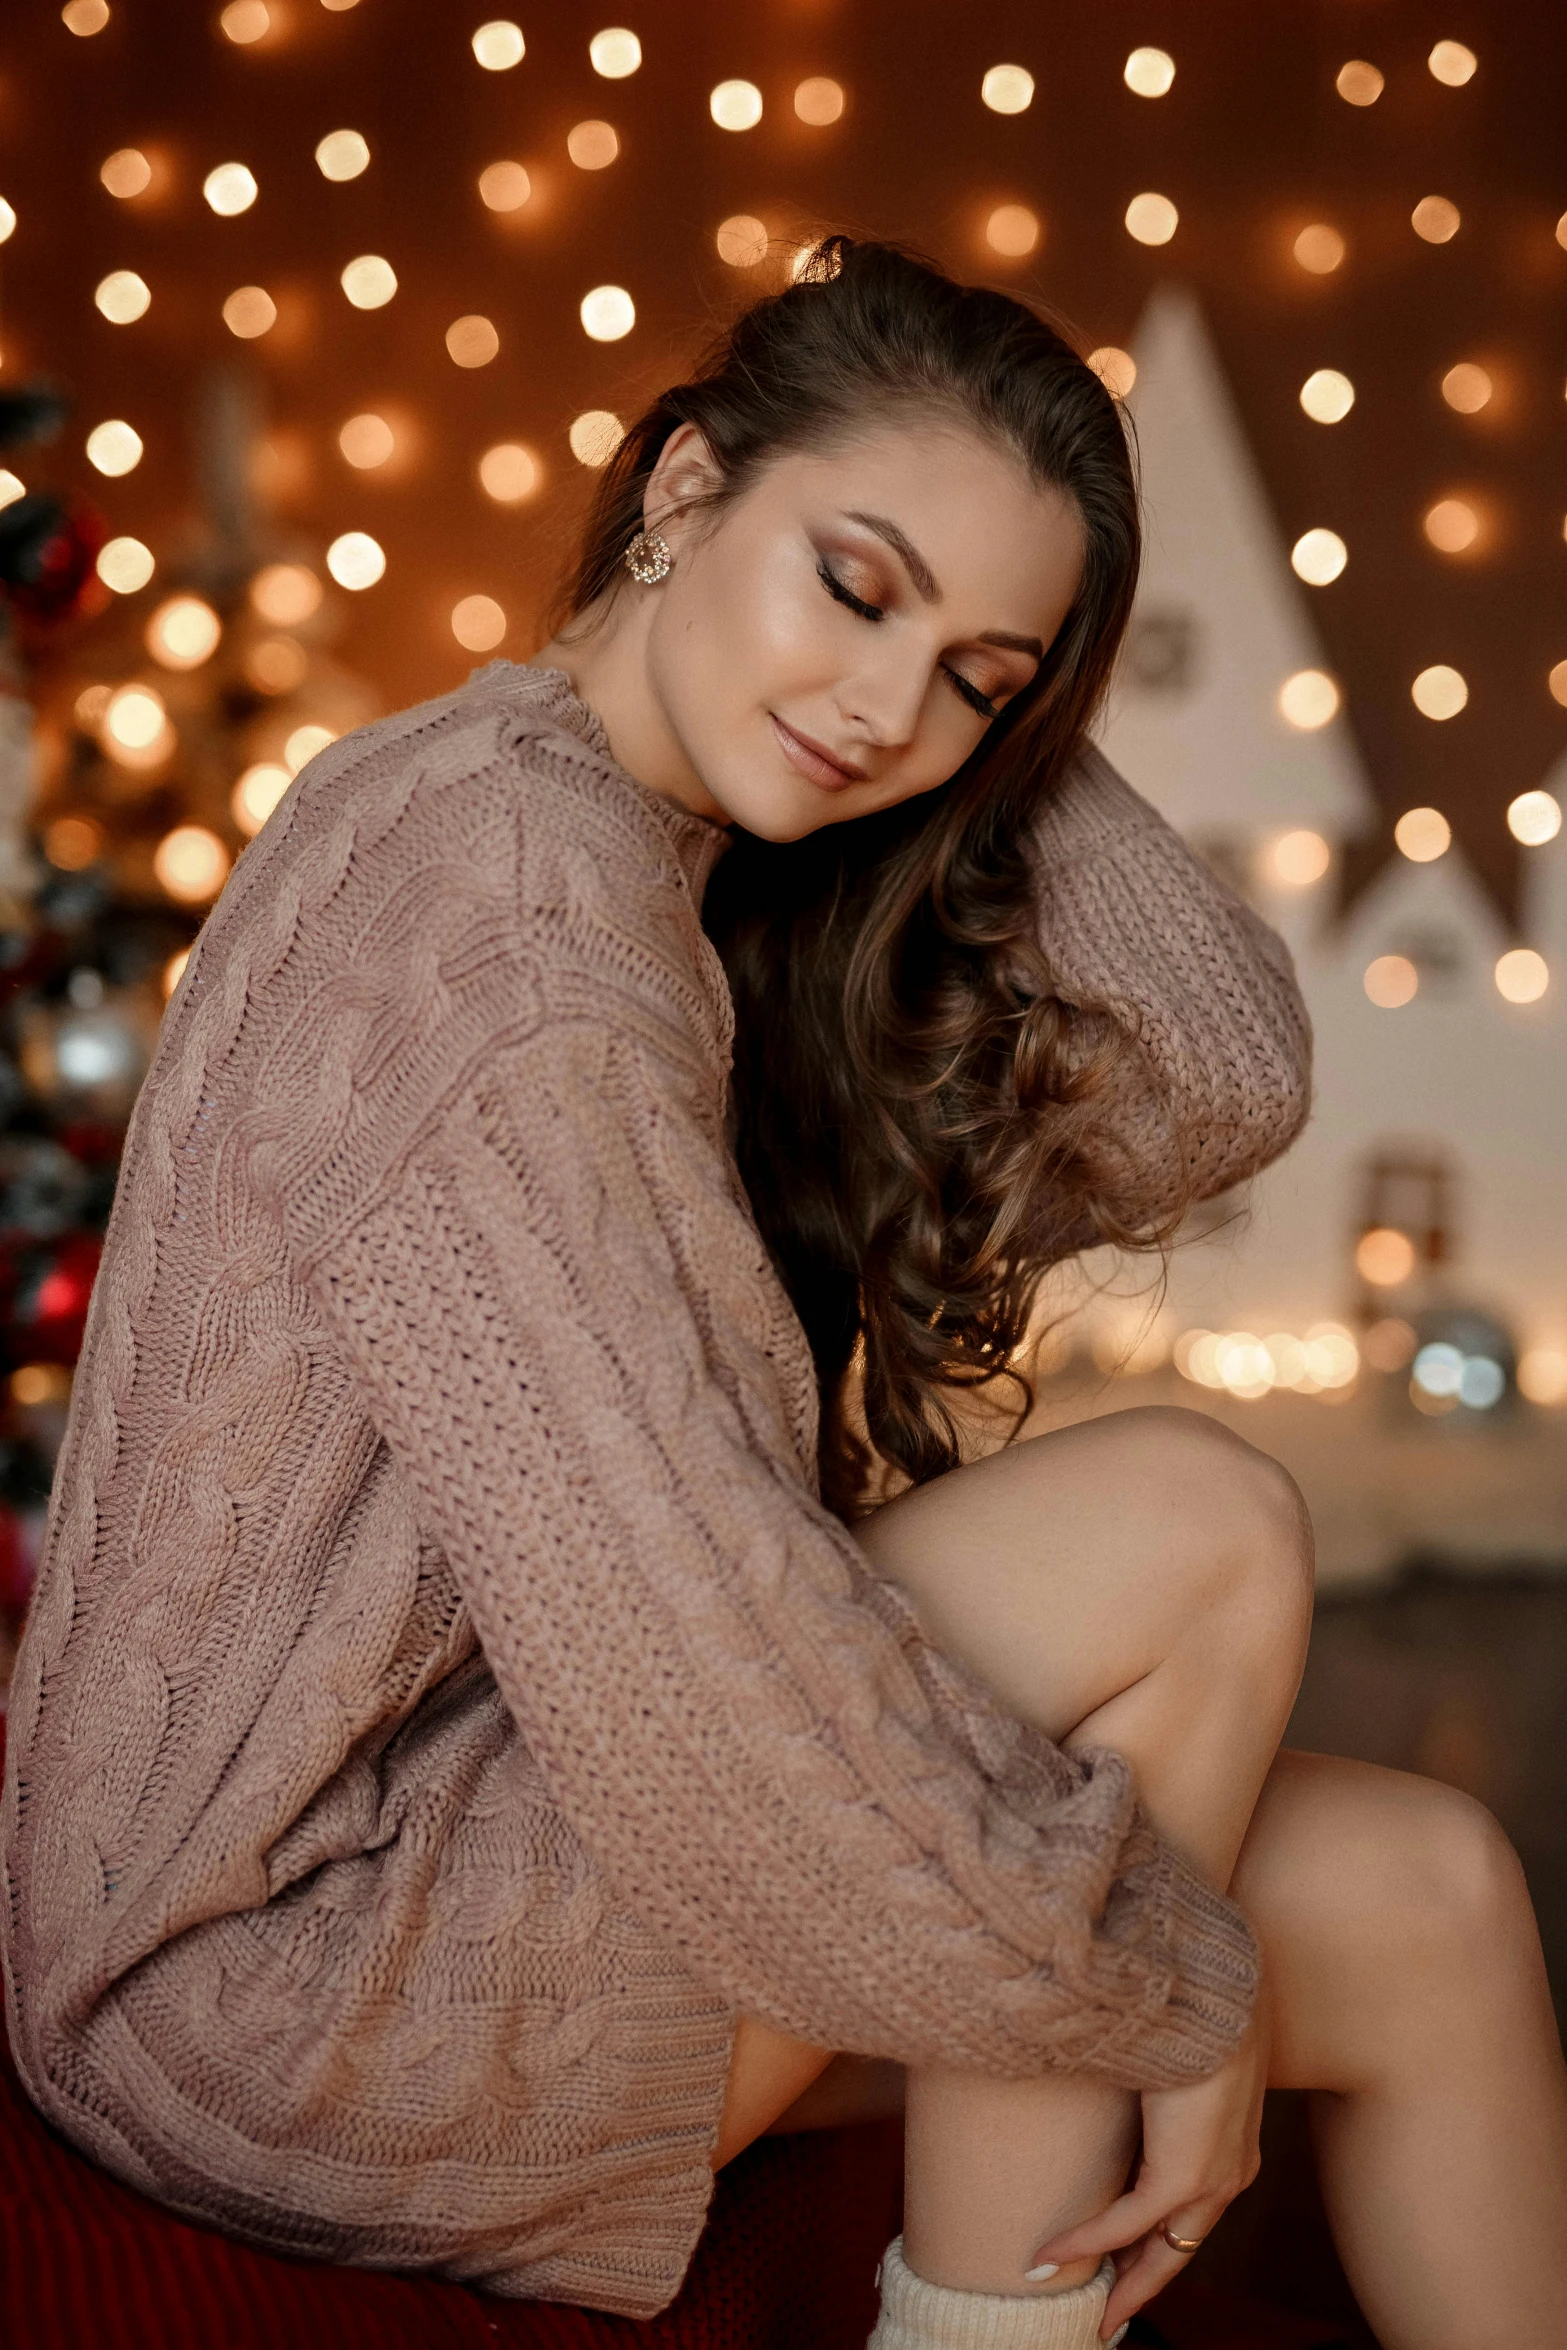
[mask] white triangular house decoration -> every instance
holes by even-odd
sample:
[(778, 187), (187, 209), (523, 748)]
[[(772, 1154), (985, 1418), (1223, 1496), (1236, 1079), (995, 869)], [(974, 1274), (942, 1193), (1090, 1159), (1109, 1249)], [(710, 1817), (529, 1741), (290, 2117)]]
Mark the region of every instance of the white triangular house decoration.
[(1309, 827), (1335, 842), (1367, 828), (1373, 804), (1344, 718), (1309, 733), (1293, 729), (1278, 711), (1279, 690), (1292, 673), (1325, 666), (1324, 654), (1195, 298), (1184, 288), (1165, 286), (1152, 296), (1133, 342), (1137, 379), (1128, 403), (1137, 430), (1147, 529), (1144, 569), (1132, 628), (1102, 733), (1105, 750), (1128, 777), (1189, 837), (1215, 840)]

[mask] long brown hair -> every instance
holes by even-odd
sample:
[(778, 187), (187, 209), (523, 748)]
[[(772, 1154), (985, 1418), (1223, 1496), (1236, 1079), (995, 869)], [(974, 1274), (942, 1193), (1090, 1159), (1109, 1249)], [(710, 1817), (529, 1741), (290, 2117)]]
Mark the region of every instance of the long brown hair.
[(701, 429), (733, 498), (769, 460), (899, 413), (952, 414), (1016, 454), (1032, 479), (1067, 493), (1080, 514), (1087, 551), (1076, 595), (1034, 682), (991, 726), (975, 754), (941, 790), (784, 846), (740, 832), (710, 882), (703, 919), (725, 962), (737, 1014), (734, 1090), (737, 1156), (754, 1212), (813, 1349), (823, 1400), (823, 1497), (846, 1518), (861, 1507), (871, 1453), (844, 1408), (845, 1374), (861, 1348), (861, 1414), (871, 1450), (915, 1484), (954, 1466), (961, 1455), (951, 1391), (1005, 1382), (1016, 1429), (1034, 1399), (1022, 1352), (1042, 1275), (1065, 1255), (1100, 1240), (1131, 1241), (1113, 1209), (1115, 1157), (1102, 1106), (1107, 1076), (1135, 1041), (1109, 1009), (1069, 1004), (1058, 995), (1037, 932), (1033, 830), (1103, 691), (1131, 606), (1141, 552), (1136, 487), (1124, 421), (1098, 377), (1051, 324), (1007, 294), (962, 285), (896, 247), (829, 237), (794, 283), (745, 311), (686, 382), (665, 393), (627, 433), (600, 484), (565, 612), (578, 616), (616, 588), (626, 547), (642, 526), (644, 488), (666, 440), (683, 421)]

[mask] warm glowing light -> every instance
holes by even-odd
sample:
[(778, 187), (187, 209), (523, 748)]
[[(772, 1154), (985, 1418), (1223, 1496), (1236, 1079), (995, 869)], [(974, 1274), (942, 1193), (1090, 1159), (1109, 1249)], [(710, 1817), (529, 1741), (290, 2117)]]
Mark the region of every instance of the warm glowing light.
[(370, 147), (360, 132), (350, 129), (339, 129), (324, 136), (315, 148), (315, 160), (324, 177), (330, 181), (338, 183), (350, 181), (364, 172), (370, 160)]
[(479, 462), (478, 472), (481, 484), (487, 494), (498, 503), (513, 504), (521, 502), (534, 495), (540, 485), (541, 469), (535, 454), (523, 444), (501, 443), (487, 450)]
[(1291, 550), (1291, 567), (1303, 582), (1316, 586), (1329, 584), (1340, 576), (1348, 562), (1348, 549), (1340, 536), (1327, 528), (1315, 528), (1304, 533)]
[(255, 339), (271, 330), (277, 319), (276, 304), (268, 292), (260, 286), (248, 285), (236, 289), (225, 301), (222, 312), (223, 319), (230, 332), (240, 339)]
[(760, 121), (763, 110), (762, 94), (755, 84), (745, 80), (734, 79), (721, 82), (710, 93), (709, 108), (712, 119), (720, 127), (733, 132), (742, 132), (753, 128)]
[(734, 268), (753, 268), (765, 259), (769, 248), (769, 236), (765, 223), (753, 216), (740, 214), (730, 216), (720, 223), (715, 234), (715, 244), (721, 259)]
[(1219, 1333), (1200, 1329), (1182, 1333), (1171, 1350), (1176, 1368), (1184, 1378), (1210, 1389), (1222, 1389), (1243, 1400), (1256, 1401), (1278, 1387), (1309, 1394), (1340, 1390), (1352, 1384), (1359, 1371), (1359, 1352), (1352, 1334), (1339, 1323), (1314, 1324), (1302, 1339), (1281, 1330), (1262, 1338), (1245, 1329)]
[(1428, 58), (1428, 69), (1434, 78), (1450, 87), (1462, 87), (1474, 76), (1478, 62), (1475, 53), (1462, 43), (1452, 40), (1440, 40), (1432, 49)]
[(250, 590), (252, 605), (262, 618), (278, 627), (292, 627), (310, 618), (321, 604), (323, 593), (322, 584), (314, 571), (301, 564), (278, 563), (264, 567), (254, 577)]
[(1299, 265), (1312, 274), (1330, 275), (1342, 264), (1346, 251), (1345, 240), (1339, 232), (1327, 224), (1318, 223), (1309, 225), (1298, 234), (1293, 245), (1294, 257)]
[(989, 68), (982, 78), (981, 91), (982, 102), (991, 110), (1004, 115), (1015, 115), (1027, 110), (1033, 99), (1035, 87), (1034, 78), (1025, 68), (1011, 64), (1001, 64)]
[(219, 216), (232, 217), (243, 213), (254, 203), (258, 194), (258, 184), (250, 169), (241, 163), (231, 162), (217, 167), (209, 173), (203, 183), (203, 194), (210, 208)]
[(1450, 824), (1440, 811), (1427, 805), (1405, 810), (1394, 826), (1394, 842), (1404, 858), (1417, 863), (1433, 862), (1445, 854), (1451, 845), (1452, 836)]
[(1467, 684), (1461, 673), (1446, 664), (1436, 664), (1421, 671), (1412, 683), (1411, 697), (1420, 713), (1435, 721), (1448, 721), (1463, 710), (1469, 698)]
[(252, 644), (245, 653), (243, 665), (247, 680), (261, 692), (274, 695), (292, 693), (304, 681), (310, 663), (304, 648), (293, 636), (280, 635), (261, 638)]
[(1543, 1346), (1526, 1349), (1517, 1366), (1517, 1382), (1520, 1392), (1531, 1402), (1542, 1405), (1555, 1405), (1567, 1400), (1567, 1351), (1560, 1347)]
[(132, 594), (146, 586), (154, 574), (155, 562), (150, 550), (139, 540), (131, 536), (119, 536), (108, 541), (99, 552), (95, 566), (99, 579), (115, 593)]
[(17, 1368), (11, 1375), (8, 1384), (12, 1399), (25, 1408), (66, 1401), (71, 1391), (72, 1375), (66, 1367), (53, 1364), (27, 1364)]
[(1567, 211), (1557, 221), (1555, 231), (1555, 238), (1560, 246), (1567, 248)]
[(1562, 811), (1559, 803), (1551, 793), (1542, 789), (1528, 791), (1515, 798), (1508, 806), (1506, 819), (1510, 833), (1523, 845), (1533, 846), (1543, 845), (1556, 837), (1562, 826)]
[(1384, 89), (1384, 76), (1376, 66), (1364, 60), (1351, 60), (1341, 67), (1335, 81), (1336, 92), (1349, 104), (1359, 107), (1368, 107), (1376, 102)]
[(1306, 888), (1315, 884), (1327, 873), (1331, 860), (1330, 844), (1321, 834), (1308, 829), (1288, 831), (1274, 841), (1269, 852), (1268, 861), (1274, 879), (1290, 888)]
[(586, 467), (597, 469), (608, 463), (624, 436), (624, 428), (619, 418), (610, 411), (594, 409), (578, 415), (569, 427), (568, 440), (573, 456)]
[(500, 604), (488, 596), (477, 594), (462, 598), (453, 609), (450, 618), (452, 634), (465, 649), (476, 651), (490, 651), (504, 639), (508, 625), (506, 613)]
[(1321, 670), (1307, 669), (1293, 674), (1280, 689), (1278, 705), (1281, 714), (1291, 726), (1303, 731), (1315, 730), (1329, 723), (1339, 710), (1340, 696), (1336, 682)]
[(146, 283), (135, 271), (119, 270), (109, 274), (98, 283), (94, 295), (95, 307), (111, 323), (130, 323), (142, 317), (150, 306), (151, 294)]
[(1364, 991), (1370, 1001), (1379, 1008), (1400, 1008), (1412, 1001), (1418, 990), (1418, 971), (1413, 962), (1404, 955), (1391, 954), (1375, 958), (1368, 966), (1363, 977)]
[(1117, 346), (1101, 346), (1088, 355), (1087, 364), (1099, 377), (1113, 397), (1119, 400), (1126, 399), (1135, 385), (1137, 373), (1136, 364), (1130, 353)]
[(50, 863), (63, 871), (81, 871), (96, 862), (106, 844), (102, 827), (92, 819), (77, 815), (63, 815), (50, 822), (44, 829), (43, 840), (44, 852)]
[(110, 20), (110, 9), (106, 0), (68, 0), (61, 12), (61, 21), (70, 32), (79, 37), (89, 37), (101, 31)]
[(1435, 195), (1422, 198), (1411, 215), (1411, 224), (1422, 240), (1435, 244), (1447, 243), (1456, 235), (1461, 224), (1459, 210), (1449, 199)]
[(152, 169), (147, 157), (138, 149), (127, 147), (115, 151), (108, 156), (100, 168), (100, 182), (110, 194), (120, 199), (131, 198), (145, 191), (152, 179)]
[(135, 468), (143, 453), (143, 441), (127, 422), (116, 419), (99, 423), (88, 436), (85, 446), (88, 459), (100, 473), (112, 478), (122, 476)]
[(26, 495), (26, 488), (21, 479), (8, 469), (0, 469), (0, 510)]
[(1157, 98), (1167, 93), (1173, 83), (1176, 70), (1174, 60), (1164, 51), (1156, 47), (1140, 47), (1129, 54), (1123, 69), (1123, 77), (1127, 87), (1144, 98)]
[(845, 94), (841, 85), (830, 77), (810, 77), (796, 86), (793, 99), (794, 111), (801, 121), (813, 127), (825, 127), (839, 120), (845, 109)]
[(251, 766), (236, 780), (231, 797), (231, 811), (236, 827), (248, 837), (254, 837), (260, 830), (287, 790), (291, 779), (289, 770), (281, 764), (266, 762)]
[(475, 369), (489, 364), (496, 356), (500, 347), (498, 333), (490, 319), (478, 314), (469, 314), (455, 320), (446, 331), (445, 342), (448, 353), (455, 364), (466, 369)]
[(372, 412), (365, 412), (349, 418), (339, 431), (338, 444), (344, 459), (356, 469), (366, 470), (378, 467), (390, 459), (395, 449), (395, 437), (390, 426), (384, 418)]
[(1356, 1247), (1355, 1264), (1362, 1278), (1373, 1286), (1390, 1288), (1400, 1286), (1410, 1278), (1415, 1266), (1415, 1249), (1407, 1234), (1393, 1227), (1376, 1227), (1364, 1233)]
[(1548, 674), (1547, 683), (1552, 697), (1560, 704), (1567, 706), (1567, 659), (1555, 664)]
[(179, 594), (160, 604), (148, 620), (144, 640), (151, 655), (165, 668), (187, 670), (199, 667), (213, 654), (221, 638), (222, 628), (217, 612), (202, 598), (192, 594)]
[(1319, 423), (1332, 424), (1342, 420), (1352, 409), (1356, 397), (1354, 385), (1347, 376), (1336, 370), (1324, 368), (1314, 371), (1306, 380), (1299, 393), (1299, 403), (1306, 415)]
[(132, 685), (120, 689), (112, 695), (104, 715), (103, 730), (109, 741), (120, 748), (134, 752), (147, 750), (157, 741), (167, 722), (164, 704), (155, 690), (148, 686)]
[(73, 702), (73, 715), (78, 725), (86, 731), (96, 731), (101, 727), (115, 689), (105, 683), (94, 683), (82, 689)]
[(271, 28), (271, 14), (264, 0), (230, 0), (230, 4), (221, 11), (218, 22), (221, 30), (228, 40), (237, 45), (250, 45), (264, 38)]
[(378, 542), (368, 534), (360, 531), (349, 531), (334, 539), (326, 553), (327, 570), (339, 585), (352, 591), (362, 591), (374, 585), (383, 577), (386, 567), (385, 555)]
[(1549, 983), (1549, 970), (1544, 958), (1531, 948), (1517, 948), (1504, 953), (1494, 967), (1494, 981), (1499, 993), (1510, 1003), (1525, 1004), (1537, 1001), (1546, 993)]
[(603, 342), (619, 340), (630, 332), (635, 323), (635, 308), (632, 298), (624, 288), (613, 285), (602, 285), (591, 290), (581, 301), (579, 313), (584, 332), (593, 340)]
[(520, 28), (510, 20), (493, 20), (478, 27), (472, 35), (471, 46), (477, 62), (487, 71), (497, 72), (512, 69), (521, 62), (525, 54), (525, 40)]
[(1442, 379), (1442, 396), (1449, 406), (1463, 414), (1477, 413), (1488, 404), (1493, 394), (1493, 381), (1485, 370), (1471, 363), (1460, 363), (1449, 370)]
[(1124, 218), (1127, 231), (1136, 241), (1149, 246), (1161, 246), (1173, 239), (1179, 220), (1177, 208), (1171, 200), (1159, 193), (1145, 192), (1133, 198), (1126, 210)]
[(187, 947), (177, 951), (168, 958), (163, 967), (162, 976), (162, 991), (166, 1002), (171, 997), (177, 987), (189, 961), (191, 949)]
[(1022, 257), (1033, 251), (1039, 242), (1040, 226), (1036, 215), (1027, 207), (1017, 204), (1007, 204), (994, 209), (987, 219), (985, 232), (987, 241), (995, 252), (1011, 258)]
[(216, 897), (229, 873), (230, 854), (219, 837), (203, 825), (189, 824), (175, 827), (160, 843), (154, 857), (154, 874), (167, 895), (184, 904), (206, 904)]
[(532, 193), (530, 176), (521, 165), (513, 161), (500, 161), (489, 166), (480, 174), (478, 184), (481, 199), (487, 208), (499, 212), (515, 211), (528, 202)]
[(593, 119), (580, 122), (571, 129), (567, 137), (567, 149), (570, 159), (579, 169), (594, 171), (606, 168), (617, 159), (620, 149), (619, 137), (611, 124), (601, 120)]
[(298, 774), (307, 763), (338, 738), (333, 730), (318, 723), (308, 723), (293, 730), (284, 744), (284, 760), (290, 777)]
[(642, 49), (638, 35), (624, 28), (607, 28), (597, 33), (589, 42), (589, 59), (594, 70), (603, 78), (622, 79), (636, 73), (642, 61)]
[(353, 306), (362, 310), (376, 309), (390, 302), (397, 290), (397, 279), (391, 266), (382, 256), (366, 255), (355, 258), (342, 271), (340, 281), (346, 297)]
[(1473, 544), (1479, 532), (1479, 519), (1473, 507), (1459, 499), (1447, 499), (1436, 502), (1423, 517), (1423, 530), (1431, 545), (1445, 553), (1461, 553)]

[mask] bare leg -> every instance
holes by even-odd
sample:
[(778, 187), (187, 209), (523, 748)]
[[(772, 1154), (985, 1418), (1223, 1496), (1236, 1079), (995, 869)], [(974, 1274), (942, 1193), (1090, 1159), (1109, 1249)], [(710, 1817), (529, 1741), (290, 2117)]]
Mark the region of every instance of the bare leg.
[[(1127, 1450), (1050, 1452), (1056, 1438), (1017, 1449), (1019, 1491), (977, 1490), (991, 1463), (910, 1496), (869, 1529), (871, 1552), (904, 1514), (906, 1581), (934, 1638), (984, 1671), (1008, 1705), (1062, 1736), (1053, 1690), (1075, 1671), (1094, 1681), (1119, 1636), (1131, 1656), (1123, 1687), (1086, 1708), (1075, 1730), (1130, 1753), (1156, 1817), (1216, 1878), (1228, 1873), (1223, 1838), (1245, 1834), (1234, 1886), (1264, 1945), (1276, 2085), (1313, 2088), (1327, 2195), (1345, 2265), (1388, 2350), (1543, 2350), (1562, 2338), (1567, 2301), (1567, 2087), (1531, 1914), (1511, 1848), (1479, 1806), (1427, 1782), (1319, 1757), (1280, 1756), (1247, 1828), (1213, 1728), (1228, 1689), (1250, 1674), (1258, 1703), (1276, 1680), (1286, 1711), (1294, 1672), (1248, 1619), (1290, 1615), (1289, 1499), (1245, 1450), (1194, 1446), (1181, 1467), (1178, 1416), (1131, 1414), (1093, 1425), (1122, 1431)], [(927, 2248), (911, 2264), (936, 2281), (1018, 2292), (1017, 2251), (1114, 2198), (1126, 2163), (1128, 2102), (1079, 2079), (1017, 2083), (918, 2072), (910, 2082), (910, 2197), (927, 2211)], [(787, 2113), (783, 2091), (820, 2071), (823, 2055), (756, 2026), (737, 2054), (736, 2089), (769, 2079), (785, 2128), (887, 2109), (888, 2068), (843, 2058)], [(1139, 1542), (1150, 1474), (1163, 1531), (1146, 1565), (1159, 1588), (1141, 1593)], [(1233, 1731), (1244, 1760), (1279, 1733), (1253, 1719)], [(1242, 1550), (1274, 1559), (1251, 1574), (1235, 1571), (1232, 1544), (1250, 1524)], [(962, 1501), (956, 1525), (922, 1506), (942, 1496)], [(1200, 1538), (1185, 1523), (1194, 1475), (1201, 1487)], [(1196, 1616), (1204, 1636), (1182, 1656), (1181, 1624)], [(1078, 1534), (1100, 1553), (1082, 1586)], [(924, 1559), (915, 1505), (933, 1540)], [(1167, 1656), (1145, 1661), (1163, 1628)], [(1171, 1785), (1192, 1813), (1171, 1813)], [(1228, 1501), (1215, 1492), (1240, 1468)]]
[(1272, 1987), (1274, 2084), (1325, 2091), (1313, 2103), (1324, 2189), (1337, 2247), (1368, 2318), (1387, 2350), (1548, 2350), (1567, 2336), (1567, 2080), (1531, 1907), (1516, 1856), (1491, 1817), (1467, 1797), (1419, 1778), (1321, 1757), (1284, 1753), (1269, 1779), (1237, 1871), (1234, 1890), (1257, 1926)]
[[(1155, 1824), (1217, 1885), (1227, 1885), (1298, 1687), (1310, 1617), (1309, 1529), (1295, 1489), (1276, 1464), (1194, 1414), (1136, 1411), (1042, 1437), (906, 1496), (873, 1519), (861, 1537), (874, 1564), (908, 1588), (932, 1643), (972, 1665), (1011, 1710), (1066, 1745), (1108, 1745), (1127, 1755)], [(1137, 2102), (1088, 2078), (1009, 2082), (964, 2071), (921, 2068), (908, 2079), (905, 2254), (918, 2275), (973, 2291), (1057, 2292), (1093, 2274), (1097, 2259), (1062, 2264), (1056, 2279), (1031, 2288), (1023, 2276), (1035, 2245), (1115, 2200), (1136, 2147)]]

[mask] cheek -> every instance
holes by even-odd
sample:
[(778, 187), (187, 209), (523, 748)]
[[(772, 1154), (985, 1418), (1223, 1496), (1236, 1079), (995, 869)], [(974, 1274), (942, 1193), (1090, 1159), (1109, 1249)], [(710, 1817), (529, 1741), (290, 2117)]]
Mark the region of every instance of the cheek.
[(680, 617), (688, 656), (730, 704), (773, 705), (783, 694), (814, 690), (831, 683), (841, 668), (841, 645), (835, 646), (831, 607), (811, 569), (789, 544), (720, 533), (700, 554), (688, 581)]

